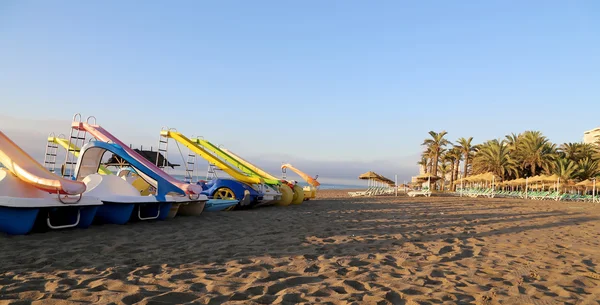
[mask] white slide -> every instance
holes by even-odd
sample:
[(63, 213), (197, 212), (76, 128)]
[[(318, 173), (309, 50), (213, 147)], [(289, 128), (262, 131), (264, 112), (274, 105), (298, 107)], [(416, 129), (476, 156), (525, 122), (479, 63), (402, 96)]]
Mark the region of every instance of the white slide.
[(54, 174), (49, 171), (36, 161), (5, 135), (4, 133), (0, 132), (0, 162), (14, 175), (24, 182), (36, 188), (49, 193), (73, 195), (79, 195), (85, 192), (87, 186), (82, 182), (65, 179)]

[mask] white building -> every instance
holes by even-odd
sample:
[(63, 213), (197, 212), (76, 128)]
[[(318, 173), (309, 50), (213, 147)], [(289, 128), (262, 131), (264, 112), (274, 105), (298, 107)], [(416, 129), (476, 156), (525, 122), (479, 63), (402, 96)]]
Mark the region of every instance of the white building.
[(584, 143), (592, 144), (598, 142), (596, 141), (600, 140), (600, 127), (584, 132)]

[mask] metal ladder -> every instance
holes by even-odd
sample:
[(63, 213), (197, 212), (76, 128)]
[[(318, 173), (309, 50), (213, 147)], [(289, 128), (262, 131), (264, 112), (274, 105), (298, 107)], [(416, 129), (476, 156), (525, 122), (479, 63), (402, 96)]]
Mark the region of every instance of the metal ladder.
[[(209, 162), (208, 165), (206, 177), (206, 180), (210, 180), (219, 178), (217, 172), (222, 170), (214, 164)], [(206, 148), (202, 145), (201, 145), (199, 141), (194, 142), (198, 145), (202, 146), (200, 147)], [(202, 138), (204, 137), (197, 137), (197, 140)]]
[(209, 163), (208, 167), (207, 172), (206, 180), (209, 180), (218, 178), (217, 171), (220, 170), (214, 163)]
[[(72, 127), (69, 137), (69, 142), (65, 159), (64, 167), (64, 171), (61, 173), (63, 177), (69, 177), (74, 174), (74, 169), (77, 162), (77, 157), (75, 157), (75, 152), (79, 152), (78, 148), (84, 146), (87, 133), (85, 130), (81, 130)], [(81, 114), (78, 113), (73, 116), (73, 122), (81, 123)], [(79, 118), (79, 120), (76, 119)]]
[[(50, 172), (54, 173), (56, 169), (56, 160), (58, 149), (58, 144), (53, 141), (48, 140), (45, 153), (44, 162), (44, 167), (50, 171)], [(50, 133), (48, 137), (50, 138), (54, 138), (55, 134), (54, 133)]]
[[(282, 168), (282, 180), (287, 180), (287, 168)], [(282, 166), (284, 164), (286, 164), (282, 162)]]
[[(168, 166), (168, 162), (166, 156), (167, 156), (169, 139), (168, 137), (162, 135), (162, 132), (159, 138), (158, 148), (157, 150), (156, 163), (155, 165), (160, 168), (167, 168)], [(162, 154), (163, 156), (162, 164), (161, 165), (160, 159), (160, 155)], [(168, 130), (168, 128), (164, 127), (160, 131)]]
[(186, 182), (191, 183), (195, 182), (194, 179), (196, 157), (196, 155), (193, 151), (189, 150), (186, 162), (187, 166), (186, 165), (185, 180)]

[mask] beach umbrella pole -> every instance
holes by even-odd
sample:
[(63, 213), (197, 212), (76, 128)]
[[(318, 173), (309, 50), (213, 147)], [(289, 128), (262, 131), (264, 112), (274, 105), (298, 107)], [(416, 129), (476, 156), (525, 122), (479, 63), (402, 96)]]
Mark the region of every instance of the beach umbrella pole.
[(596, 201), (596, 178), (594, 178), (593, 181), (593, 193), (592, 191), (593, 201), (591, 201), (595, 203)]
[(461, 182), (460, 197), (464, 196), (463, 195), (463, 180), (461, 176)]
[(525, 181), (526, 182), (525, 189), (525, 199), (528, 199), (528, 176)]
[(557, 201), (559, 197), (560, 199), (560, 176), (557, 180), (556, 189), (557, 195), (557, 199), (556, 197)]
[(396, 174), (395, 177), (395, 196), (398, 196), (398, 179)]
[(431, 177), (429, 177), (428, 180), (428, 192), (431, 192)]

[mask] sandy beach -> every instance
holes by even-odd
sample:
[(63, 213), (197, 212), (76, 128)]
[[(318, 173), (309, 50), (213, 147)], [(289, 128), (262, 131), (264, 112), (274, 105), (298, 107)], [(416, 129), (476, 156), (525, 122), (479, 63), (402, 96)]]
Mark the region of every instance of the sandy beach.
[(394, 197), (368, 198), (348, 198), (345, 191), (322, 191), (317, 199), (298, 206), (270, 207), (244, 211), (206, 213), (200, 217), (179, 217), (169, 221), (116, 225), (95, 226), (86, 230), (70, 230), (11, 237), (0, 235), (0, 304), (342, 304), (600, 304), (600, 206), (587, 203), (439, 197), (423, 198)]

